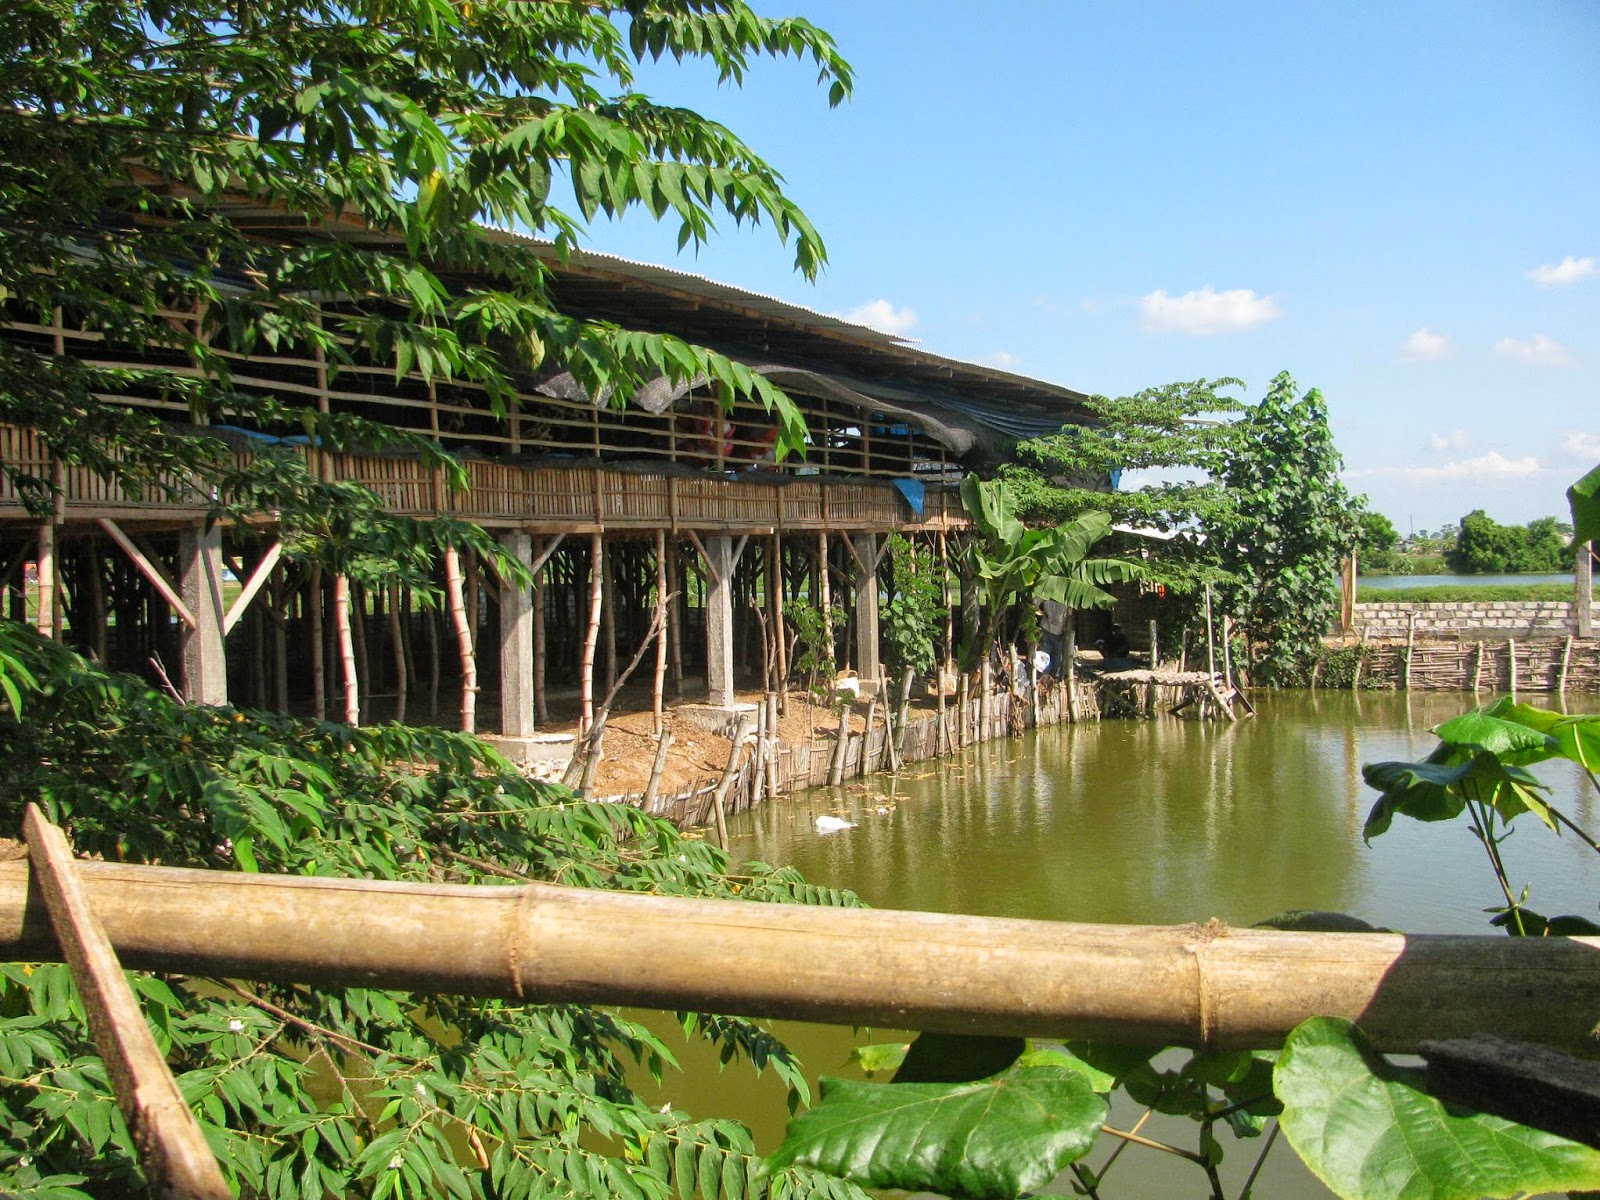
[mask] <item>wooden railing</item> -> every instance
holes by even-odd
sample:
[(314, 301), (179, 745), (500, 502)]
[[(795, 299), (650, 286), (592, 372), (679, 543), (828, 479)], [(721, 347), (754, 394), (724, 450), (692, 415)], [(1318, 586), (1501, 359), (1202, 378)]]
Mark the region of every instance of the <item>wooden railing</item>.
[[(895, 488), (880, 483), (703, 476), (573, 465), (522, 466), (479, 459), (466, 459), (468, 488), (451, 491), (425, 463), (408, 457), (331, 454), (324, 457), (334, 479), (356, 482), (372, 490), (391, 513), (422, 517), (444, 514), (488, 525), (577, 526), (623, 529), (924, 530), (964, 527), (967, 522), (957, 494), (951, 488), (927, 487), (923, 514), (917, 516)], [(65, 519), (173, 517), (203, 511), (210, 505), (205, 490), (176, 476), (136, 492), (89, 468), (74, 466), (56, 468), (46, 447), (32, 430), (0, 425), (0, 453), (8, 467), (47, 480), (57, 477), (63, 492)], [(0, 475), (0, 519), (24, 517), (23, 497), (8, 475)], [(311, 448), (298, 447), (289, 452), (311, 456)]]

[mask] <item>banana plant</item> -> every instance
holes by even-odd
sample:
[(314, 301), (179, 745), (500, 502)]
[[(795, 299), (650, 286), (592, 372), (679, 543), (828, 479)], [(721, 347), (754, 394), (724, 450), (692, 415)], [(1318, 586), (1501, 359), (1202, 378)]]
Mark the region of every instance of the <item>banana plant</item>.
[(1117, 599), (1103, 587), (1144, 577), (1140, 564), (1117, 558), (1088, 558), (1088, 552), (1110, 531), (1111, 519), (1105, 512), (1092, 511), (1055, 526), (1029, 529), (1016, 517), (1016, 498), (1004, 480), (982, 480), (969, 475), (960, 486), (963, 503), (979, 536), (969, 547), (969, 563), (980, 593), (981, 613), (978, 634), (969, 645), (969, 655), (975, 662), (994, 645), (1008, 606), (1019, 600), (1055, 600), (1072, 609), (1111, 607)]

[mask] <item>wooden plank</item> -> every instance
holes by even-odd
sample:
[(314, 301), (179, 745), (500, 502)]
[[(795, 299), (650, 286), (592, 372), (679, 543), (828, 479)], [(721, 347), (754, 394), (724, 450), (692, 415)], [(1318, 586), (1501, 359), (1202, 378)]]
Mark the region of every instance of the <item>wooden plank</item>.
[(174, 610), (188, 628), (195, 629), (198, 624), (195, 616), (182, 599), (176, 588), (154, 562), (142, 552), (111, 518), (101, 517), (97, 522), (112, 539), (133, 561), (142, 574)]
[(1426, 1063), (1428, 1093), (1447, 1103), (1460, 1104), (1600, 1148), (1600, 1072), (1592, 1061), (1566, 1055), (1542, 1045), (1511, 1041), (1487, 1034), (1440, 1042), (1424, 1042), (1419, 1049)]
[(80, 882), (65, 833), (48, 821), (37, 806), (29, 804), (24, 822), (32, 873), (59, 944), (71, 969), (97, 1046), (153, 1195), (181, 1200), (230, 1200), (230, 1191), (200, 1129), (149, 1030), (119, 960)]
[(224, 637), (232, 631), (275, 568), (283, 552), (283, 544), (280, 539), (274, 543), (260, 561), (225, 616), (223, 629)]

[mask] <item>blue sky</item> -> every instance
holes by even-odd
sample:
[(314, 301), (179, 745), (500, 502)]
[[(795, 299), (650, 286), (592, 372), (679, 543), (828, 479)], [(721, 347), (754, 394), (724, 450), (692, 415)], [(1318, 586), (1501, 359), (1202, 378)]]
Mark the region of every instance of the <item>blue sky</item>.
[(676, 254), (674, 233), (634, 219), (593, 229), (594, 248), (673, 265), (826, 312), (859, 316), (945, 354), (1112, 396), (1179, 379), (1238, 375), (1256, 400), (1280, 369), (1325, 392), (1351, 484), (1402, 528), (1432, 529), (1479, 506), (1505, 522), (1565, 512), (1564, 487), (1600, 460), (1600, 5), (1591, 0), (1484, 3), (1118, 3), (793, 0), (760, 8), (804, 16), (832, 32), (859, 74), (855, 99), (831, 112), (810, 68), (760, 63), (742, 91), (718, 87), (710, 73), (669, 65), (644, 73), (644, 90), (724, 120), (776, 166), (829, 243), (830, 267), (815, 286), (795, 274), (769, 231), (725, 231), (697, 254)]

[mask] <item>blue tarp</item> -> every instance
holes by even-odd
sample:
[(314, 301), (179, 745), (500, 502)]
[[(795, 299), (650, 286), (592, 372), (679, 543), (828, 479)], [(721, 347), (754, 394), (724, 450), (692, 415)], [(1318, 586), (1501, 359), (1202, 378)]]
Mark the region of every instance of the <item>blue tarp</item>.
[(925, 486), (921, 481), (910, 478), (901, 478), (893, 481), (895, 487), (905, 500), (915, 516), (920, 519), (924, 515)]

